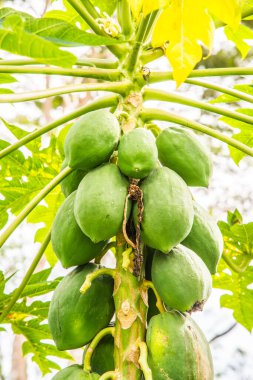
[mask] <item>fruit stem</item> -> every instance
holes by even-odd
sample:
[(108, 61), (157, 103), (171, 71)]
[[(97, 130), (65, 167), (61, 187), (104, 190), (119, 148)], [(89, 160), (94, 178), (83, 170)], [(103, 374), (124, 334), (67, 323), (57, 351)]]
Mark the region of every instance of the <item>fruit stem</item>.
[[(76, 10), (83, 19), (97, 35), (103, 35), (107, 36), (107, 35), (100, 27), (96, 20), (92, 17), (90, 13), (86, 7), (85, 2), (81, 2), (80, 0), (67, 0), (70, 5)], [(124, 50), (121, 47), (117, 46), (108, 46), (108, 48), (116, 57), (120, 57), (124, 54)], [(90, 3), (89, 8), (91, 5)]]
[(114, 371), (109, 371), (103, 374), (103, 375), (99, 377), (99, 380), (106, 380), (110, 379), (112, 380), (116, 380), (117, 376), (116, 378), (116, 372)]
[(126, 81), (121, 82), (101, 83), (89, 83), (78, 85), (69, 85), (50, 89), (38, 91), (32, 91), (27, 93), (11, 94), (0, 95), (0, 103), (12, 103), (28, 101), (42, 99), (47, 98), (53, 96), (66, 94), (78, 92), (97, 91), (104, 91), (113, 92), (124, 95), (127, 90), (130, 86), (132, 82)]
[(154, 286), (153, 282), (146, 280), (144, 280), (144, 284), (143, 282), (144, 287), (152, 289), (155, 295), (156, 299), (156, 306), (160, 313), (166, 312), (166, 310), (163, 304), (162, 300)]
[(44, 127), (35, 130), (35, 131), (28, 134), (16, 142), (8, 146), (0, 151), (0, 159), (11, 153), (17, 149), (44, 134), (59, 126), (87, 113), (101, 108), (106, 108), (118, 104), (119, 98), (117, 94), (112, 96), (108, 96), (94, 101), (76, 110), (49, 124)]
[(144, 100), (153, 100), (166, 101), (186, 105), (192, 107), (202, 109), (214, 113), (218, 114), (234, 119), (241, 121), (245, 123), (253, 124), (253, 117), (236, 112), (225, 109), (221, 107), (215, 106), (211, 104), (196, 100), (192, 99), (170, 92), (148, 88), (144, 90), (143, 96)]
[(234, 89), (227, 88), (223, 86), (218, 85), (215, 83), (211, 83), (209, 82), (192, 79), (187, 79), (185, 82), (189, 84), (198, 86), (206, 88), (219, 92), (230, 95), (234, 97), (248, 102), (253, 103), (253, 96), (250, 95), (241, 91)]
[(232, 259), (228, 257), (228, 255), (223, 252), (222, 257), (223, 259), (233, 271), (239, 274), (244, 272), (247, 268), (249, 264), (252, 259), (251, 257), (250, 257), (246, 259), (244, 265), (238, 266), (240, 265), (235, 264), (235, 263)]
[(115, 328), (113, 327), (107, 327), (99, 332), (92, 341), (89, 345), (87, 350), (85, 354), (84, 361), (84, 367), (83, 365), (84, 370), (88, 371), (89, 373), (91, 370), (91, 359), (94, 352), (94, 351), (99, 343), (102, 339), (104, 337), (107, 335), (111, 335), (114, 337), (115, 332)]
[(115, 270), (110, 268), (101, 268), (87, 275), (85, 280), (80, 289), (80, 292), (84, 294), (91, 286), (93, 281), (98, 277), (103, 275), (107, 275), (113, 277), (111, 278), (115, 278)]
[(53, 178), (53, 180), (46, 185), (26, 206), (18, 215), (14, 220), (5, 230), (0, 237), (0, 248), (4, 244), (9, 237), (15, 230), (19, 225), (30, 213), (53, 189), (66, 177), (73, 171), (73, 169), (69, 167), (65, 167), (59, 174)]
[(51, 235), (51, 230), (46, 236), (40, 247), (38, 252), (32, 262), (23, 279), (21, 283), (18, 288), (14, 291), (13, 295), (8, 304), (0, 316), (0, 322), (2, 322), (7, 315), (8, 315), (12, 308), (15, 304), (22, 294), (23, 291), (30, 279), (37, 266), (43, 255), (50, 241)]
[(140, 354), (139, 359), (139, 363), (143, 373), (144, 377), (145, 380), (153, 380), (152, 373), (147, 361), (148, 353), (147, 346), (145, 342), (140, 342), (139, 344)]
[(99, 264), (101, 260), (106, 253), (113, 248), (115, 248), (116, 244), (117, 243), (113, 241), (111, 242), (110, 242), (105, 246), (101, 252), (95, 259), (95, 263), (98, 264)]
[(143, 65), (144, 65), (157, 59), (163, 56), (164, 56), (164, 52), (163, 52), (162, 48), (155, 48), (153, 49), (149, 49), (143, 52), (143, 54), (141, 56), (141, 61)]
[(187, 119), (175, 114), (161, 110), (155, 109), (143, 109), (140, 115), (144, 121), (157, 120), (173, 122), (178, 124), (198, 131), (211, 136), (239, 150), (248, 155), (253, 157), (253, 149), (246, 145), (215, 130), (210, 127), (206, 126), (194, 121)]

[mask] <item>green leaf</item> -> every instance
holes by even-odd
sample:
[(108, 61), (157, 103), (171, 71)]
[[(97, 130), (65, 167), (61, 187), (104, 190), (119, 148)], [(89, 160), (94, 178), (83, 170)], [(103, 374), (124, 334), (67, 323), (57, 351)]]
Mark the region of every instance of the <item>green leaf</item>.
[(52, 10), (45, 13), (44, 18), (54, 18), (62, 20), (72, 25), (77, 26), (77, 22), (80, 27), (83, 30), (89, 29), (88, 25), (86, 24), (82, 18), (74, 8), (69, 4), (67, 0), (63, 0), (63, 4), (65, 8), (65, 11), (57, 10)]
[(242, 56), (243, 60), (246, 57), (251, 49), (251, 46), (245, 41), (253, 39), (253, 31), (248, 27), (246, 25), (240, 24), (238, 28), (234, 31), (231, 27), (227, 26), (223, 29), (228, 39), (232, 41), (236, 46), (240, 52)]
[[(233, 135), (233, 138), (245, 144), (250, 147), (253, 147), (253, 129), (252, 124), (245, 123), (228, 117), (223, 116), (219, 119), (229, 125), (233, 128), (240, 129), (240, 132)], [(231, 156), (235, 163), (238, 165), (242, 159), (242, 158), (246, 156), (246, 154), (232, 147), (229, 147), (230, 153)], [(253, 109), (243, 109), (241, 108), (236, 111), (250, 116), (253, 116)], [(247, 88), (251, 87), (251, 92), (252, 90), (251, 86), (247, 86)]]
[[(96, 6), (95, 7), (99, 8), (100, 12), (105, 12), (109, 15), (112, 15), (116, 8), (118, 0), (91, 0), (91, 3)], [(81, 0), (81, 1), (85, 6), (85, 2), (88, 0)]]
[(253, 329), (253, 322), (252, 318), (253, 312), (253, 289), (251, 289), (253, 282), (253, 268), (250, 264), (253, 258), (253, 223), (243, 224), (242, 216), (237, 209), (232, 213), (228, 211), (228, 222), (220, 221), (219, 224), (224, 240), (224, 253), (237, 268), (241, 268), (241, 273), (237, 273), (230, 269), (230, 268), (224, 260), (221, 260), (218, 269), (218, 273), (213, 276), (213, 287), (226, 290), (228, 294), (221, 295), (220, 306), (232, 309), (234, 317), (237, 321), (250, 331)]
[(71, 67), (76, 61), (76, 57), (72, 54), (68, 52), (60, 50), (55, 44), (40, 37), (41, 36), (34, 35), (25, 31), (25, 20), (19, 15), (13, 14), (5, 18), (0, 29), (0, 49), (5, 50), (11, 53), (36, 59), (39, 62), (64, 67)]
[(12, 83), (17, 82), (16, 77), (15, 79), (12, 75), (8, 74), (0, 74), (0, 84)]

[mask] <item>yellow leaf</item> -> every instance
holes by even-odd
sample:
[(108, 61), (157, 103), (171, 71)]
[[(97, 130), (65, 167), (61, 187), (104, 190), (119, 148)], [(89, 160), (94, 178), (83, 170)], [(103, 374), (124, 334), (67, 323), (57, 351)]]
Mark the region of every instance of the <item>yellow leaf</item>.
[(173, 69), (173, 74), (178, 86), (180, 85), (187, 77), (197, 63), (201, 60), (202, 54), (202, 50), (199, 44), (202, 43), (210, 50), (212, 48), (214, 31), (214, 24), (212, 19), (204, 5), (202, 0), (172, 0), (170, 6), (164, 10), (158, 19), (154, 30), (152, 42), (154, 47), (162, 46), (166, 44), (166, 55), (170, 62)]
[(239, 26), (241, 19), (241, 12), (242, 0), (204, 0), (205, 5), (211, 13), (226, 24), (228, 24), (231, 28), (235, 29)]
[(190, 41), (190, 40), (186, 38), (183, 40), (176, 44), (169, 44), (165, 51), (165, 53), (170, 62), (173, 69), (173, 77), (176, 82), (178, 87), (186, 79), (189, 74), (193, 69), (195, 67), (196, 63), (200, 61), (202, 56), (202, 50), (198, 43)]
[(144, 3), (142, 2), (146, 0), (129, 0), (127, 1), (129, 2), (132, 13), (135, 19), (138, 19), (139, 17), (139, 15), (142, 9), (143, 4)]
[(150, 13), (155, 10), (165, 8), (163, 7), (169, 6), (169, 5), (171, 2), (171, 0), (144, 0), (143, 7), (143, 11), (144, 15), (146, 15)]

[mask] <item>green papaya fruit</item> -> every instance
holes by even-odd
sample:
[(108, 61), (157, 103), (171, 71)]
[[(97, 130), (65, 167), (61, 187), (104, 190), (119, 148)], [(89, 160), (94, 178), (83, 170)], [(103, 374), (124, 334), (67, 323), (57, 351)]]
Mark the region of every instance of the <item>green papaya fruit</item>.
[(137, 128), (124, 135), (121, 139), (118, 149), (118, 165), (122, 173), (131, 178), (141, 179), (145, 177), (156, 167), (158, 160), (158, 154), (154, 136), (150, 131), (143, 128)]
[(188, 311), (199, 310), (211, 294), (212, 286), (212, 279), (207, 267), (197, 254), (185, 247), (179, 245), (172, 250), (167, 254), (156, 251), (152, 265), (152, 280), (158, 293), (166, 305), (171, 308), (183, 312)]
[[(192, 197), (184, 181), (173, 171), (165, 167), (154, 170), (143, 182), (140, 186), (143, 192), (144, 209), (143, 214), (143, 218), (141, 226), (141, 235), (144, 243), (150, 247), (157, 249), (163, 252), (167, 252), (182, 241), (189, 233), (191, 229), (194, 215)], [(137, 221), (137, 203), (134, 204), (134, 213), (135, 225)]]
[(54, 220), (51, 233), (51, 239), (54, 252), (59, 259), (64, 268), (85, 264), (96, 257), (102, 250), (106, 243), (105, 241), (95, 244), (82, 232), (75, 219), (74, 214), (74, 203), (76, 195), (76, 190), (67, 197), (59, 209)]
[(219, 261), (223, 251), (223, 240), (222, 235), (217, 225), (213, 219), (201, 206), (194, 202), (194, 220), (192, 228), (189, 234), (183, 242), (181, 243), (185, 246), (193, 250), (197, 254), (198, 254), (205, 263), (209, 270), (211, 274), (216, 273), (217, 269), (217, 265)]
[(113, 371), (115, 367), (114, 360), (114, 339), (111, 335), (107, 335), (101, 340), (94, 351), (93, 356), (92, 354), (91, 365), (92, 371), (97, 373), (101, 375), (106, 372), (111, 371)]
[(214, 376), (212, 359), (209, 345), (203, 333), (197, 325), (189, 315), (184, 315), (175, 311), (170, 311), (153, 317), (150, 322), (148, 327), (146, 340), (148, 348), (148, 363), (151, 369), (154, 380), (213, 380)]
[[(76, 197), (74, 210), (76, 219), (82, 231), (95, 243), (108, 239), (116, 235), (121, 230), (124, 217), (124, 212), (125, 200), (128, 193), (128, 182), (120, 172), (119, 168), (114, 164), (107, 164), (95, 169), (87, 174), (79, 185)], [(130, 213), (131, 204), (129, 201), (128, 210)]]
[(98, 374), (94, 373), (89, 373), (83, 370), (83, 368), (79, 365), (74, 364), (60, 371), (54, 376), (52, 380), (98, 380), (100, 376)]
[(59, 284), (54, 292), (50, 305), (48, 319), (50, 331), (58, 349), (65, 350), (79, 348), (87, 344), (100, 330), (108, 325), (114, 313), (113, 290), (113, 281), (111, 277), (105, 276), (100, 276), (93, 281), (91, 286), (84, 295), (80, 293), (80, 289), (87, 275), (99, 268), (94, 264), (90, 263), (76, 268), (65, 277)]
[[(86, 173), (85, 171), (78, 169), (76, 169), (61, 181), (61, 188), (63, 193), (65, 197), (68, 197), (71, 193), (77, 189), (79, 184), (85, 175)], [(66, 166), (67, 168), (67, 163), (64, 159), (61, 169), (63, 170)]]
[(109, 160), (110, 157), (117, 145), (120, 137), (120, 126), (115, 116), (106, 109), (100, 109), (102, 110), (93, 111), (82, 116), (70, 129), (66, 137), (64, 144), (65, 158), (68, 165), (69, 166), (76, 169), (80, 169), (87, 171)]
[(178, 173), (184, 180), (188, 186), (198, 186), (207, 187), (212, 173), (212, 160), (210, 154), (205, 147), (197, 140), (192, 132), (188, 131), (184, 128), (177, 126), (171, 126), (160, 133), (156, 140), (160, 162), (164, 165)]

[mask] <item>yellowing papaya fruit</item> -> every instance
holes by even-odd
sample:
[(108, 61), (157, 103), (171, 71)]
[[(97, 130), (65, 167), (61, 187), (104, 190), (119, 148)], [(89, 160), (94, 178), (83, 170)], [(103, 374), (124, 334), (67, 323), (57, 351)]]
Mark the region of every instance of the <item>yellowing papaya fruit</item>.
[(86, 371), (83, 370), (82, 366), (75, 364), (74, 364), (60, 371), (54, 376), (52, 380), (98, 380), (100, 376), (98, 374), (94, 373), (90, 373)]
[(101, 375), (106, 372), (111, 371), (113, 371), (115, 367), (114, 360), (114, 339), (111, 335), (107, 335), (101, 340), (95, 349), (91, 359), (91, 365), (92, 371), (97, 373)]
[(54, 292), (50, 305), (48, 319), (50, 331), (58, 349), (65, 350), (79, 348), (87, 344), (100, 330), (108, 325), (114, 313), (113, 290), (113, 280), (108, 276), (100, 276), (93, 281), (91, 286), (84, 295), (80, 293), (80, 289), (87, 275), (99, 268), (94, 264), (90, 263), (76, 268), (65, 277), (59, 284)]
[(67, 197), (59, 209), (54, 220), (51, 233), (51, 239), (54, 252), (59, 259), (64, 268), (85, 264), (96, 257), (101, 252), (107, 241), (100, 242), (95, 244), (83, 233), (78, 225), (74, 216), (74, 203), (76, 195), (76, 190)]
[(178, 310), (182, 312), (202, 309), (203, 305), (210, 295), (212, 288), (212, 279), (207, 267), (197, 254), (185, 247), (179, 245), (172, 250), (167, 254), (156, 251), (152, 265), (152, 280), (158, 293), (167, 307)]
[(197, 325), (189, 315), (184, 315), (175, 311), (170, 311), (153, 317), (150, 322), (147, 330), (148, 362), (152, 372), (153, 380), (213, 380), (214, 376), (212, 359), (210, 349), (207, 341), (203, 333)]
[(196, 186), (207, 187), (209, 183), (209, 180), (212, 174), (212, 160), (210, 154), (205, 147), (197, 140), (192, 132), (188, 131), (184, 128), (177, 126), (171, 126), (160, 133), (156, 140), (160, 162), (164, 165), (178, 173), (184, 180), (188, 186)]
[[(141, 233), (143, 241), (148, 246), (159, 250), (166, 253), (183, 240), (189, 233), (192, 226), (194, 213), (191, 195), (184, 181), (173, 171), (165, 167), (154, 170), (143, 182), (140, 186), (143, 192), (144, 209), (143, 214), (143, 218), (141, 226)], [(137, 221), (137, 204), (134, 205), (134, 214), (135, 224)]]
[(222, 254), (223, 250), (223, 240), (222, 235), (217, 225), (213, 219), (201, 206), (194, 202), (194, 220), (192, 228), (189, 234), (183, 242), (182, 240), (183, 245), (193, 250), (197, 254), (198, 254), (205, 263), (209, 270), (211, 274), (216, 273), (218, 263)]
[(131, 178), (141, 179), (145, 177), (156, 167), (158, 160), (158, 154), (154, 136), (150, 131), (143, 128), (138, 128), (129, 132), (122, 137), (118, 149), (118, 165), (122, 173)]
[[(63, 194), (67, 197), (74, 191), (77, 189), (79, 184), (85, 175), (86, 173), (85, 171), (78, 169), (76, 169), (61, 181), (61, 187)], [(63, 170), (66, 166), (67, 168), (67, 163), (64, 159), (61, 169)]]
[[(76, 197), (74, 210), (76, 219), (82, 231), (95, 243), (108, 239), (116, 235), (121, 229), (123, 221), (125, 201), (128, 191), (128, 182), (125, 177), (121, 174), (119, 168), (114, 164), (106, 164), (95, 169), (87, 174), (79, 185)], [(128, 210), (130, 212), (131, 203), (129, 201)]]
[(65, 158), (68, 165), (69, 166), (76, 169), (80, 169), (87, 171), (107, 161), (110, 157), (117, 145), (120, 137), (120, 126), (115, 116), (107, 110), (103, 109), (88, 113), (81, 117), (70, 129), (66, 137), (64, 144)]

